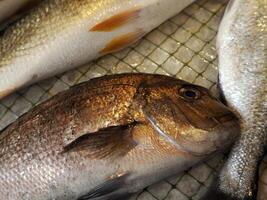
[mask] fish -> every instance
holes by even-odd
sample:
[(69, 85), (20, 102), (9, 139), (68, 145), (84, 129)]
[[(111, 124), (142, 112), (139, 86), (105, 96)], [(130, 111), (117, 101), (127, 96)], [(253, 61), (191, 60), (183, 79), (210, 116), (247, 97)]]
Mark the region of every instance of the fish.
[(6, 30), (0, 40), (0, 99), (21, 88), (41, 80), (86, 64), (90, 61), (104, 55), (118, 51), (134, 43), (169, 18), (173, 16), (196, 0), (147, 0), (145, 1), (137, 0), (47, 0), (42, 2), (23, 18)]
[(2, 28), (4, 27), (9, 23), (16, 20), (17, 19), (25, 13), (27, 12), (36, 5), (43, 0), (0, 0), (0, 28)]
[(12, 124), (3, 130), (0, 136), (0, 199), (12, 200), (16, 199), (25, 200), (33, 199), (38, 200), (58, 199), (63, 200), (104, 200), (123, 199), (151, 184), (176, 174), (230, 146), (238, 136), (240, 128), (237, 117), (228, 108), (215, 98), (211, 96), (207, 89), (168, 76), (147, 74), (119, 74), (96, 78), (80, 84), (60, 93), (35, 107)]
[(224, 98), (227, 104), (235, 113), (239, 117), (241, 125), (241, 135), (234, 146), (222, 171), (220, 177), (220, 187), (224, 192), (241, 199), (253, 197), (256, 184), (256, 180), (259, 162), (262, 158), (266, 149), (267, 141), (267, 51), (267, 0), (231, 0), (226, 9), (225, 14), (221, 23), (217, 39), (217, 45), (219, 57), (219, 84)]

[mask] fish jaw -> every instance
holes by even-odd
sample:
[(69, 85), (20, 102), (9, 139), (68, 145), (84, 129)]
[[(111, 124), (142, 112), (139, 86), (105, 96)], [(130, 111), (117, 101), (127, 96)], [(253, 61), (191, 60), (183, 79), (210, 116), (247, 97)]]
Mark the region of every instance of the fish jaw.
[[(0, 93), (7, 95), (11, 88), (21, 88), (41, 80), (85, 64), (94, 59), (109, 53), (117, 51), (135, 42), (154, 28), (193, 2), (195, 0), (186, 1), (170, 0), (172, 1), (154, 0), (145, 1), (135, 0), (128, 1), (114, 0), (88, 1), (83, 6), (84, 10), (81, 5), (75, 6), (66, 6), (69, 0), (63, 0), (59, 7), (54, 5), (54, 1), (48, 1), (47, 4), (53, 8), (48, 12), (47, 17), (43, 17), (38, 14), (44, 12), (47, 6), (44, 2), (24, 18), (25, 21), (16, 27), (11, 27), (2, 39), (2, 44), (3, 51), (0, 52)], [(136, 19), (132, 20), (110, 31), (100, 31), (93, 28), (104, 21), (122, 13), (129, 12), (134, 9), (138, 9), (138, 13)], [(32, 32), (31, 36), (23, 35), (18, 36), (11, 31), (22, 30), (26, 32)], [(72, 16), (64, 16), (60, 9), (69, 10)], [(20, 40), (23, 43), (15, 44), (9, 44), (12, 39)], [(129, 17), (135, 17), (136, 13), (129, 15)], [(53, 23), (48, 23), (49, 20), (53, 20)], [(31, 24), (31, 20), (36, 24)], [(31, 25), (27, 29), (28, 23)]]
[(227, 103), (240, 119), (241, 125), (241, 136), (234, 146), (229, 158), (222, 171), (220, 178), (222, 190), (237, 198), (244, 198), (252, 196), (258, 164), (261, 159), (262, 155), (267, 144), (266, 120), (267, 116), (267, 53), (266, 49), (267, 33), (267, 22), (266, 18), (267, 10), (267, 0), (247, 1), (235, 0), (230, 2), (220, 26), (217, 41), (217, 45), (219, 53), (219, 68), (220, 84)]
[(221, 123), (212, 130), (208, 131), (199, 130), (193, 131), (193, 129), (191, 133), (186, 133), (189, 135), (194, 135), (193, 138), (184, 139), (183, 144), (183, 146), (184, 150), (196, 156), (207, 156), (212, 154), (213, 153), (223, 151), (228, 148), (232, 146), (236, 140), (240, 135), (240, 127), (238, 123), (238, 120), (229, 120), (229, 121)]
[(189, 85), (185, 82), (178, 85), (173, 85), (170, 83), (162, 83), (162, 86), (158, 88), (156, 87), (144, 87), (141, 93), (145, 102), (139, 103), (143, 105), (142, 109), (146, 118), (153, 126), (162, 137), (170, 142), (178, 149), (196, 156), (202, 156), (209, 155), (214, 152), (219, 151), (227, 146), (229, 147), (235, 140), (239, 136), (240, 132), (239, 120), (226, 106), (210, 95), (208, 90), (195, 85)]

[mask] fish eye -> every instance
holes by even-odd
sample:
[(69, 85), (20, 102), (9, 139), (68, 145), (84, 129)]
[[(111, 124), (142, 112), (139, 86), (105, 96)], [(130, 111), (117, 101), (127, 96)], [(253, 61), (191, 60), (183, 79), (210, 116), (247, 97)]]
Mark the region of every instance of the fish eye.
[(179, 92), (180, 93), (180, 97), (181, 95), (184, 99), (191, 100), (195, 100), (199, 99), (200, 95), (200, 92), (198, 90), (191, 88), (181, 88)]

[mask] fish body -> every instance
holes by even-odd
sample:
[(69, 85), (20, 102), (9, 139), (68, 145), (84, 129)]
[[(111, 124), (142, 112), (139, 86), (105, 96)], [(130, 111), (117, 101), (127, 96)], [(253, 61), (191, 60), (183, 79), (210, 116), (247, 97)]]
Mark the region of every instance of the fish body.
[(218, 38), (219, 64), (219, 78), (222, 91), (227, 103), (239, 117), (241, 121), (241, 137), (237, 142), (230, 155), (229, 159), (224, 168), (221, 175), (221, 185), (222, 189), (236, 197), (244, 198), (252, 195), (253, 186), (258, 162), (262, 156), (267, 144), (267, 127), (266, 123), (267, 119), (267, 0), (231, 0), (227, 8), (219, 30)]
[(91, 60), (106, 54), (117, 51), (133, 43), (166, 20), (179, 12), (195, 0), (132, 0), (128, 1), (120, 0), (46, 0), (36, 7), (31, 12), (8, 29), (0, 40), (0, 98), (9, 94), (17, 89), (40, 80), (85, 64)]
[(239, 126), (237, 118), (223, 105), (210, 95), (207, 89), (173, 78), (159, 75), (137, 74), (121, 74), (94, 79), (74, 87), (53, 97), (49, 100), (39, 105), (4, 130), (0, 136), (0, 199), (12, 200), (16, 199), (25, 200), (33, 199), (40, 200), (61, 199), (59, 200), (88, 199), (92, 200), (101, 199), (107, 199), (111, 200), (130, 195), (153, 183), (176, 174), (202, 160), (217, 151), (230, 145), (238, 135)]

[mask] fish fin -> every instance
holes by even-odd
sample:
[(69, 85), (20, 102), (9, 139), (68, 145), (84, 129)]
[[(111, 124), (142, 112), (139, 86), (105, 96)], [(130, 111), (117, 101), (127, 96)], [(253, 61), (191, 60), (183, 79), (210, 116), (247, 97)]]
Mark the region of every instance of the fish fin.
[(136, 144), (132, 137), (131, 132), (135, 125), (135, 123), (130, 124), (122, 126), (115, 126), (102, 129), (94, 133), (90, 133), (83, 135), (64, 147), (63, 153), (72, 152), (84, 152), (87, 157), (100, 159), (108, 157), (110, 158), (123, 156), (129, 151), (136, 146)]
[(132, 194), (130, 194), (126, 192), (122, 192), (122, 190), (125, 186), (127, 179), (130, 175), (130, 173), (125, 173), (125, 174), (117, 176), (108, 180), (102, 184), (98, 186), (93, 189), (88, 193), (87, 194), (80, 197), (76, 200), (112, 200), (125, 199), (131, 195)]
[(143, 30), (139, 29), (138, 30), (116, 37), (107, 44), (100, 52), (100, 53), (105, 54), (115, 52), (120, 50), (132, 44), (141, 38), (145, 35), (145, 32)]
[(89, 30), (91, 31), (106, 32), (111, 31), (129, 23), (132, 21), (137, 19), (141, 10), (140, 8), (134, 8), (118, 14), (111, 17), (96, 25), (92, 28)]

